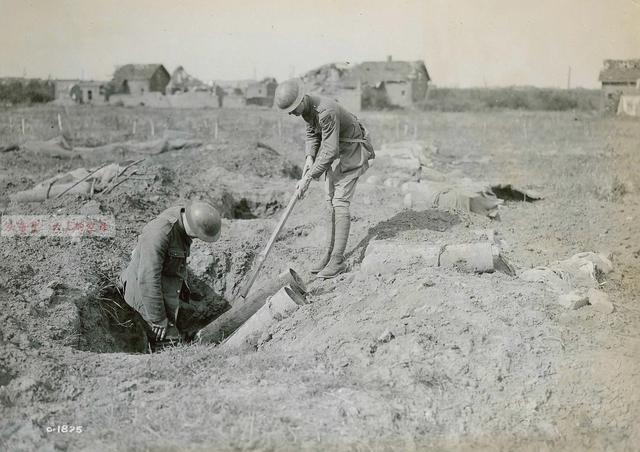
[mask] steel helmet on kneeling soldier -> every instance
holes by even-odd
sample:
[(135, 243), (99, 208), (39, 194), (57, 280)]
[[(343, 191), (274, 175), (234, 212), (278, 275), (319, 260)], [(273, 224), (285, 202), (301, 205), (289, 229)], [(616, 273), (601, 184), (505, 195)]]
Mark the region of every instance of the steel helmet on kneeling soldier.
[(189, 227), (196, 237), (206, 242), (215, 242), (220, 237), (221, 225), (221, 218), (218, 211), (212, 206), (206, 202), (196, 201), (187, 206), (185, 214), (187, 222)]
[(290, 113), (298, 107), (302, 101), (305, 95), (303, 82), (299, 79), (289, 79), (279, 84), (275, 93), (275, 105), (281, 110)]

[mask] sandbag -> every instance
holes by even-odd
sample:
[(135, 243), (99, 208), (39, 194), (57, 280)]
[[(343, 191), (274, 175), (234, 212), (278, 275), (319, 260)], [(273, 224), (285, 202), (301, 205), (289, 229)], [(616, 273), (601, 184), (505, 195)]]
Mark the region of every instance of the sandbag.
[(461, 186), (456, 186), (446, 183), (424, 181), (419, 183), (407, 182), (401, 187), (405, 195), (403, 202), (405, 208), (417, 210), (423, 210), (431, 208), (438, 208), (448, 210), (457, 210), (468, 211), (491, 217), (497, 216), (499, 207), (504, 202), (499, 199), (487, 188), (477, 184), (473, 185), (469, 183)]

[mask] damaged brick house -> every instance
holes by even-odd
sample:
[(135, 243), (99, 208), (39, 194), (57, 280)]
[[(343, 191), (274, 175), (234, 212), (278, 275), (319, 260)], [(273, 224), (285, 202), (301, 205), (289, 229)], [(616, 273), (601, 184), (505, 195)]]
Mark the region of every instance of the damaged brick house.
[(426, 98), (430, 77), (423, 61), (394, 61), (389, 56), (386, 61), (378, 62), (364, 62), (355, 67), (354, 71), (362, 86), (362, 105), (364, 109), (370, 108), (374, 109), (388, 107), (409, 107)]
[(106, 83), (98, 81), (79, 81), (69, 88), (69, 95), (76, 103), (87, 104), (101, 104), (106, 103)]
[(351, 112), (357, 112), (361, 110), (362, 106), (362, 93), (360, 83), (353, 71), (353, 66), (348, 63), (333, 63), (324, 65), (308, 72), (303, 76), (303, 80), (308, 90), (312, 93), (318, 94), (336, 99)]
[(599, 76), (599, 80), (602, 85), (603, 102), (605, 110), (609, 112), (616, 112), (621, 95), (626, 94), (639, 94), (640, 74), (640, 59), (633, 59), (629, 60), (605, 60)]
[(247, 86), (245, 93), (246, 103), (248, 105), (255, 105), (271, 107), (273, 106), (274, 99), (277, 86), (277, 82), (275, 78), (266, 78), (260, 81), (251, 83)]
[(208, 92), (212, 91), (212, 87), (207, 85), (202, 81), (186, 72), (183, 66), (178, 66), (174, 71), (172, 75), (170, 81), (166, 87), (166, 94), (172, 94), (182, 92), (198, 91), (201, 92)]
[(423, 61), (394, 61), (390, 57), (385, 61), (365, 62), (354, 65), (348, 63), (340, 64), (328, 64), (308, 72), (303, 79), (311, 91), (334, 97), (352, 111), (358, 111), (362, 109), (377, 109), (393, 107), (410, 107), (426, 98), (430, 77)]
[(166, 88), (171, 79), (170, 74), (162, 64), (127, 64), (117, 68), (111, 82), (111, 89), (113, 94), (120, 94), (143, 95), (149, 92), (157, 92), (165, 94)]

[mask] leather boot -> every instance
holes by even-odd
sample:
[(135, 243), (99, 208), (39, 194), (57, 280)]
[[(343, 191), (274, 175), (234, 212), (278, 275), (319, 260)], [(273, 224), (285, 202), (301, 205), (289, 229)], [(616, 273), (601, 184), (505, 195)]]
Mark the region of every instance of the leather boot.
[(322, 256), (321, 260), (316, 263), (311, 269), (311, 273), (315, 274), (321, 271), (326, 266), (330, 259), (334, 244), (335, 230), (335, 214), (334, 209), (331, 203), (329, 203), (328, 209), (325, 215), (325, 252)]
[(327, 279), (335, 277), (346, 270), (346, 265), (344, 261), (344, 253), (348, 239), (350, 227), (350, 216), (349, 207), (341, 206), (334, 207), (335, 213), (335, 235), (334, 244), (330, 259), (327, 265), (317, 275), (318, 278)]

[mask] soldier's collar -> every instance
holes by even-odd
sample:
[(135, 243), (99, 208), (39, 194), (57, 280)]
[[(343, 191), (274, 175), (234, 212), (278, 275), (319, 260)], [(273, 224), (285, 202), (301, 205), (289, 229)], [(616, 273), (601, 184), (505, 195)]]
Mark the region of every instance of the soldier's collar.
[(187, 234), (185, 226), (183, 220), (183, 213), (187, 211), (185, 207), (181, 207), (178, 217), (178, 224), (180, 228), (181, 233), (187, 242), (187, 243), (191, 244), (192, 238)]

